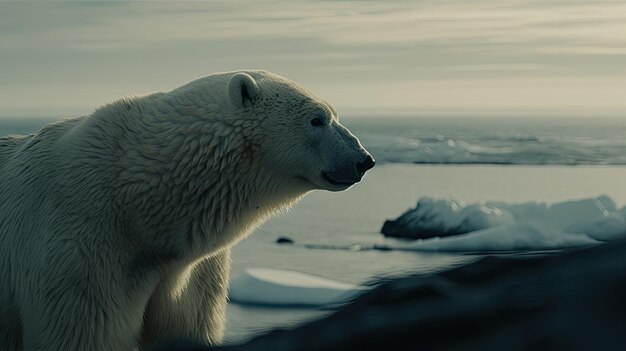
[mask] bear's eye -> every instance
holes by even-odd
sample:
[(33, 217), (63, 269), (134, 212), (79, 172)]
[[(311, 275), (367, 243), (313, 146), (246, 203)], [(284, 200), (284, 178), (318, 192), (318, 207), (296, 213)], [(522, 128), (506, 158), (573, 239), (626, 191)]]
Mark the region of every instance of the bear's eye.
[(315, 118), (311, 120), (311, 125), (315, 127), (323, 126), (324, 123), (323, 122), (320, 118)]

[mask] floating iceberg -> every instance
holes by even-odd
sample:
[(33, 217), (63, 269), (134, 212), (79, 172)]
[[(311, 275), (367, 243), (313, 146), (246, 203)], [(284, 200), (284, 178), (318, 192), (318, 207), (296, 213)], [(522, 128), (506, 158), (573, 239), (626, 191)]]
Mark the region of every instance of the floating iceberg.
[(390, 247), (398, 249), (411, 249), (431, 251), (504, 251), (531, 250), (550, 250), (571, 247), (591, 245), (626, 237), (626, 207), (618, 211), (615, 204), (607, 195), (595, 198), (557, 203), (550, 206), (540, 203), (509, 204), (498, 202), (489, 202), (482, 204), (468, 204), (455, 200), (437, 200), (429, 198), (421, 198), (416, 207), (408, 211), (394, 221), (386, 221), (382, 231), (386, 236), (414, 239), (419, 239), (409, 243), (400, 243)]
[(460, 234), (495, 226), (515, 223), (515, 218), (509, 211), (483, 204), (477, 204), (467, 205), (460, 201), (452, 199), (442, 200), (437, 200), (426, 197), (419, 200), (415, 208), (406, 212), (396, 220), (387, 220), (381, 230), (384, 236), (415, 239), (424, 239), (432, 237), (442, 237)]
[(238, 303), (279, 306), (318, 307), (345, 303), (359, 294), (368, 290), (370, 288), (345, 283), (299, 272), (265, 268), (249, 268), (231, 281), (229, 296), (231, 301)]

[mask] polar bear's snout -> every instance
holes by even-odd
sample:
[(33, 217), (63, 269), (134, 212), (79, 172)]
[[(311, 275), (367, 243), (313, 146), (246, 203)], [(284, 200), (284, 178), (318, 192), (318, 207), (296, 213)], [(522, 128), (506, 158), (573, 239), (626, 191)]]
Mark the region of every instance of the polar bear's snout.
[(343, 171), (322, 171), (321, 175), (324, 180), (333, 185), (340, 186), (350, 186), (356, 183), (361, 181), (365, 173), (370, 169), (374, 167), (375, 162), (372, 156), (367, 153), (363, 161), (353, 164), (352, 167), (348, 167)]
[(365, 173), (375, 166), (375, 161), (371, 154), (364, 148), (356, 136), (355, 136), (346, 128), (337, 122), (333, 125), (338, 137), (330, 149), (326, 151), (326, 155), (330, 156), (330, 163), (321, 173), (321, 177), (326, 183), (332, 186), (325, 188), (332, 191), (338, 191), (343, 190), (361, 181)]
[(353, 175), (347, 174), (345, 175), (351, 178), (356, 177), (355, 183), (361, 180), (366, 172), (374, 167), (375, 161), (371, 154), (365, 149), (357, 137), (351, 133), (348, 129), (339, 123), (337, 123), (336, 127), (344, 142), (347, 147), (348, 151), (347, 150), (348, 159), (352, 160), (350, 165), (347, 168), (345, 173), (354, 173)]
[(359, 150), (363, 157), (357, 159), (361, 160), (354, 163), (351, 168), (352, 178), (354, 179), (354, 183), (360, 182), (367, 171), (373, 168), (375, 164), (375, 161), (371, 155), (363, 148)]
[(366, 154), (365, 160), (356, 164), (357, 173), (362, 177), (366, 172), (374, 167), (375, 163), (375, 161), (372, 156), (368, 153), (369, 154)]

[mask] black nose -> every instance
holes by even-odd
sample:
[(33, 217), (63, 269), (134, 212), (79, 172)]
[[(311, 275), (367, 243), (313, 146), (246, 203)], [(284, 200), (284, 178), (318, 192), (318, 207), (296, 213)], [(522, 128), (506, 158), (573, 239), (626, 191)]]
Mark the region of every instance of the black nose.
[(375, 163), (375, 161), (372, 157), (371, 155), (367, 155), (366, 159), (362, 162), (357, 163), (357, 165), (356, 165), (358, 173), (362, 176), (366, 173), (365, 172), (369, 170), (374, 167)]

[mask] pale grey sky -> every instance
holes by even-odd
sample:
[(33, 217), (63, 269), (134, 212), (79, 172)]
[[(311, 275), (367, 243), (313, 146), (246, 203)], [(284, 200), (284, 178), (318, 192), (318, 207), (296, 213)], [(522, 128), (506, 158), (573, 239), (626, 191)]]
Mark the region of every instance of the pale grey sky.
[(248, 68), (264, 68), (298, 81), (334, 104), (345, 115), (404, 114), (408, 115), (451, 114), (613, 116), (626, 115), (626, 1), (540, 1), (522, 0), (458, 1), (351, 1), (291, 0), (287, 1), (105, 2), (0, 2), (0, 116), (36, 116), (53, 117), (88, 113), (101, 104), (124, 95), (168, 90), (211, 72)]

